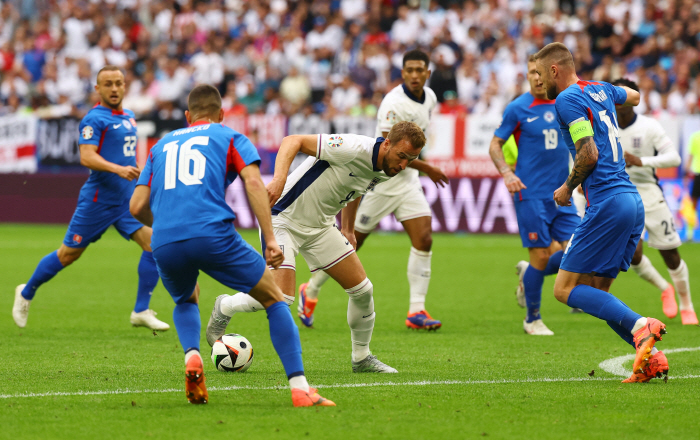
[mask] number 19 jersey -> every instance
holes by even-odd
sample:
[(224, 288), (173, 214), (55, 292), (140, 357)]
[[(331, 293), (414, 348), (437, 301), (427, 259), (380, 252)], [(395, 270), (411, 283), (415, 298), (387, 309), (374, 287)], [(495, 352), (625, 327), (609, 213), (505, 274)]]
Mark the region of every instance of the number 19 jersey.
[(566, 180), (568, 173), (569, 153), (559, 131), (555, 116), (556, 111), (554, 101), (538, 99), (528, 92), (515, 99), (506, 107), (501, 124), (494, 135), (506, 141), (513, 134), (518, 151), (515, 173), (527, 188), (514, 195), (517, 200), (551, 199), (555, 190)]
[(150, 205), (154, 218), (151, 248), (155, 249), (168, 243), (199, 237), (224, 236), (233, 234), (235, 214), (225, 201), (225, 191), (245, 166), (260, 162), (260, 158), (254, 146), (247, 137), (223, 125), (201, 122), (184, 129), (176, 130), (166, 135), (152, 148), (138, 182), (151, 188)]

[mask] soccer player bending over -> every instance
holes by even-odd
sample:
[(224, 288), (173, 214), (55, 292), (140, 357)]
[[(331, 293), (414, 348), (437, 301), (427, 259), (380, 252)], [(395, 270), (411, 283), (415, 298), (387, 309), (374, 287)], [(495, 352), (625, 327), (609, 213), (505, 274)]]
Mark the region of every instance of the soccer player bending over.
[[(698, 325), (698, 320), (691, 301), (688, 267), (679, 254), (678, 249), (682, 243), (679, 235), (674, 226), (674, 219), (658, 184), (655, 168), (676, 167), (681, 164), (681, 157), (659, 122), (652, 118), (636, 114), (632, 107), (616, 106), (617, 118), (620, 129), (620, 143), (624, 152), (627, 172), (642, 198), (645, 212), (645, 227), (649, 235), (649, 247), (658, 249), (663, 258), (680, 298), (681, 321), (685, 325)], [(632, 260), (632, 269), (642, 278), (660, 289), (664, 314), (673, 319), (679, 312), (674, 287), (662, 277), (643, 253), (643, 244), (640, 240)], [(612, 83), (638, 91), (637, 83), (624, 79), (618, 79)]]
[[(282, 262), (283, 256), (272, 231), (268, 197), (259, 172), (260, 159), (254, 146), (245, 136), (220, 124), (223, 118), (220, 95), (215, 87), (200, 84), (189, 93), (186, 117), (191, 127), (174, 131), (162, 138), (152, 149), (131, 201), (131, 213), (142, 222), (153, 227), (153, 251), (164, 285), (176, 303), (172, 316), (185, 354), (187, 399), (192, 403), (202, 404), (208, 401), (201, 355), (199, 350), (201, 324), (198, 304), (199, 292), (197, 280), (200, 270), (230, 288), (247, 292), (267, 313), (272, 343), (282, 362), (290, 384), (294, 406), (336, 406), (333, 402), (320, 396), (308, 384), (304, 374), (298, 331), (289, 308), (265, 263), (277, 268)], [(225, 201), (225, 190), (238, 175), (243, 179), (248, 197), (267, 243), (263, 250), (265, 259), (241, 238), (232, 225), (235, 215)]]
[(573, 58), (566, 46), (560, 43), (550, 43), (535, 55), (537, 70), (542, 80), (549, 99), (556, 99), (557, 118), (565, 141), (574, 159), (574, 166), (566, 181), (554, 193), (554, 200), (561, 206), (570, 206), (572, 191), (582, 183), (587, 202), (586, 213), (582, 222), (575, 230), (565, 251), (554, 287), (554, 294), (559, 301), (606, 321), (617, 334), (636, 349), (632, 376), (623, 382), (645, 382), (669, 372), (667, 358), (653, 346), (666, 332), (665, 325), (657, 319), (641, 317), (609, 292), (610, 287), (620, 270), (627, 271), (644, 227), (644, 210), (641, 198), (625, 171), (625, 161), (619, 144), (615, 105), (638, 105), (640, 94), (630, 88), (613, 86), (609, 83), (580, 81), (576, 74)]
[[(313, 273), (323, 270), (341, 285), (349, 295), (347, 319), (351, 331), (353, 372), (397, 373), (395, 369), (381, 362), (370, 353), (369, 345), (375, 322), (373, 287), (355, 251), (354, 225), (360, 197), (375, 186), (405, 170), (409, 163), (417, 158), (425, 142), (424, 132), (414, 122), (399, 122), (392, 127), (386, 139), (347, 134), (330, 134), (290, 136), (284, 138), (277, 156), (273, 180), (267, 186), (272, 210), (274, 235), (284, 254), (284, 261), (273, 273), (275, 281), (282, 290), (288, 303), (293, 304), (296, 284), (295, 269), (295, 258), (300, 252)], [(234, 312), (255, 312), (263, 307), (249, 295), (240, 293), (234, 296), (222, 295), (217, 298), (207, 329), (207, 340), (211, 346), (224, 332)], [(300, 150), (309, 157), (287, 177), (291, 162)], [(336, 228), (335, 217), (342, 209), (341, 230)], [(268, 240), (270, 235), (263, 235), (263, 239)]]
[(76, 209), (67, 230), (63, 243), (58, 250), (46, 255), (39, 263), (30, 279), (16, 288), (13, 315), (15, 323), (22, 328), (26, 326), (29, 307), (39, 287), (54, 277), (58, 272), (78, 259), (90, 244), (99, 240), (105, 231), (112, 225), (126, 240), (133, 239), (143, 250), (138, 267), (139, 280), (136, 303), (130, 318), (132, 325), (147, 327), (154, 330), (164, 331), (169, 329), (169, 325), (157, 319), (149, 306), (151, 295), (158, 282), (159, 276), (150, 248), (152, 230), (138, 222), (129, 212), (129, 201), (140, 173), (136, 163), (137, 130), (133, 112), (122, 109), (122, 102), (125, 92), (125, 78), (119, 67), (107, 65), (98, 72), (95, 89), (100, 96), (101, 102), (91, 109), (80, 123), (80, 136), (79, 143), (81, 164), (90, 169), (90, 175), (81, 189)]

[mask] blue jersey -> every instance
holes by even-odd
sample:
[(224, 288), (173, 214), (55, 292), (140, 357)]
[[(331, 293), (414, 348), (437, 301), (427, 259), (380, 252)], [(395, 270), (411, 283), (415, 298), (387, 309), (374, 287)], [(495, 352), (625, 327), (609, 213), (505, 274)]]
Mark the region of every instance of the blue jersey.
[(594, 141), (598, 149), (598, 161), (593, 171), (582, 184), (589, 205), (597, 203), (616, 194), (628, 192), (637, 192), (636, 188), (631, 182), (625, 170), (625, 162), (622, 148), (619, 142), (619, 138), (615, 105), (623, 104), (627, 98), (626, 90), (604, 82), (594, 82), (580, 81), (561, 92), (556, 99), (557, 116), (561, 132), (574, 160), (577, 152), (569, 131), (569, 126), (579, 121), (589, 120), (592, 126), (594, 134)]
[[(98, 146), (97, 153), (106, 160), (121, 166), (131, 166), (136, 167), (136, 149), (137, 137), (136, 124), (133, 112), (126, 110), (118, 112), (98, 104), (90, 110), (80, 123), (80, 134), (79, 145), (86, 144)], [(78, 201), (89, 201), (112, 205), (122, 205), (130, 199), (135, 185), (135, 181), (128, 181), (114, 173), (90, 170), (90, 176), (81, 189)]]
[(225, 191), (245, 166), (261, 162), (256, 149), (247, 137), (223, 125), (202, 122), (172, 132), (163, 137), (151, 150), (137, 184), (151, 187), (150, 205), (154, 218), (151, 248), (155, 249), (165, 244), (200, 237), (231, 235), (234, 231), (233, 222), (235, 215), (225, 200)]
[(518, 151), (515, 173), (527, 187), (514, 196), (519, 200), (551, 199), (555, 190), (565, 181), (568, 175), (569, 153), (562, 139), (556, 119), (556, 113), (554, 101), (538, 99), (528, 92), (515, 99), (506, 107), (501, 124), (494, 135), (505, 140), (512, 134), (515, 139)]

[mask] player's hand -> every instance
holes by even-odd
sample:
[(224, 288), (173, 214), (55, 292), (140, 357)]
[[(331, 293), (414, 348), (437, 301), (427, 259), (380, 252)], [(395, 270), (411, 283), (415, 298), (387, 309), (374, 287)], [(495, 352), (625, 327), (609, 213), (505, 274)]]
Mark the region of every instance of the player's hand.
[(272, 242), (266, 242), (265, 257), (267, 265), (272, 267), (276, 269), (283, 263), (284, 259), (284, 255), (282, 251), (277, 242), (273, 240)]
[(443, 187), (449, 184), (449, 180), (445, 173), (439, 168), (432, 165), (427, 173), (427, 174), (430, 179), (435, 183), (437, 187)]
[(341, 230), (341, 232), (346, 239), (353, 248), (353, 249), (357, 249), (357, 241), (353, 231)]
[(515, 193), (527, 188), (517, 176), (512, 172), (508, 172), (502, 176), (505, 184), (511, 195), (515, 194)]
[(553, 198), (556, 203), (560, 206), (571, 206), (571, 201), (572, 191), (565, 183), (554, 192)]
[(637, 156), (633, 154), (626, 152), (624, 152), (624, 156), (625, 162), (627, 167), (635, 166), (639, 166), (639, 167), (643, 166), (641, 159)]
[(270, 204), (270, 207), (273, 207), (280, 197), (284, 189), (285, 182), (280, 182), (273, 178), (273, 179), (266, 187)]
[(122, 167), (117, 171), (117, 175), (129, 181), (131, 181), (139, 177), (141, 171), (137, 168), (132, 166), (124, 166), (126, 167)]

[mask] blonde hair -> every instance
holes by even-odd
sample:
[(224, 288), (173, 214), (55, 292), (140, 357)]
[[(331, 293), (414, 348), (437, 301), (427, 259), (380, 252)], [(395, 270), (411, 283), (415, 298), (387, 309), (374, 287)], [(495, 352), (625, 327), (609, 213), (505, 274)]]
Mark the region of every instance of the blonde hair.
[(549, 63), (552, 65), (574, 67), (574, 62), (572, 54), (564, 44), (557, 42), (547, 45), (535, 54), (534, 55), (534, 61), (540, 61), (545, 64)]
[(421, 148), (425, 145), (426, 139), (425, 135), (420, 127), (416, 123), (407, 121), (402, 121), (393, 125), (387, 136), (393, 146), (404, 139), (409, 141), (413, 148)]

